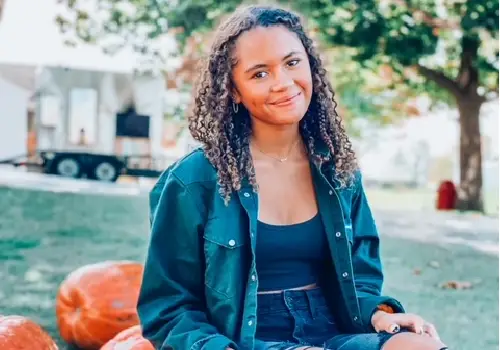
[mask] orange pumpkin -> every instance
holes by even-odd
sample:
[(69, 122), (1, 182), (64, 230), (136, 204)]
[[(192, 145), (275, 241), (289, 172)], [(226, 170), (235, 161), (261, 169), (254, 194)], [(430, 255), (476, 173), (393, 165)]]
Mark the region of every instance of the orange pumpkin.
[(100, 350), (154, 350), (153, 345), (149, 341), (142, 337), (142, 333), (141, 329), (139, 325), (130, 328), (121, 332), (115, 337), (103, 346)]
[(0, 316), (0, 349), (5, 350), (57, 350), (58, 348), (54, 341), (39, 325), (25, 317), (16, 315), (10, 316)]
[(62, 338), (68, 343), (77, 346), (82, 349), (98, 349), (120, 332), (133, 326), (139, 324), (136, 308), (140, 286), (142, 281), (143, 267), (140, 263), (125, 261), (108, 261), (100, 263), (84, 266), (70, 273), (62, 283), (58, 292), (56, 303), (56, 312), (59, 331)]

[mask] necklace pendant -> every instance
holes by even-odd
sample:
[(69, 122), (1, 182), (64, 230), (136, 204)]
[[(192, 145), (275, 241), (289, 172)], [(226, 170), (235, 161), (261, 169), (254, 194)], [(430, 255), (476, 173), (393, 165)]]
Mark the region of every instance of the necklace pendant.
[(288, 159), (286, 158), (282, 158), (281, 157), (280, 162), (284, 162)]

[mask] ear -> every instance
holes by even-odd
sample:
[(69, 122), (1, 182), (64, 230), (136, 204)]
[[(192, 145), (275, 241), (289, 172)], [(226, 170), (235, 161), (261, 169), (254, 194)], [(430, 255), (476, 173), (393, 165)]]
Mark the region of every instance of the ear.
[(235, 88), (234, 87), (231, 95), (232, 97), (233, 102), (237, 104), (241, 103), (241, 96), (237, 89)]

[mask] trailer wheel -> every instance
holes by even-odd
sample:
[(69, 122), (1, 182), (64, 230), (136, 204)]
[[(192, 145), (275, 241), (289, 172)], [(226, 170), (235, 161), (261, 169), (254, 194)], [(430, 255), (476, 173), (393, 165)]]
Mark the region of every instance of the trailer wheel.
[(107, 161), (102, 161), (96, 165), (92, 171), (91, 178), (99, 181), (110, 182), (114, 182), (118, 179), (119, 175), (119, 169), (116, 165), (111, 162)]
[(60, 176), (72, 178), (78, 178), (81, 176), (82, 172), (81, 166), (79, 162), (75, 158), (69, 157), (65, 157), (57, 160), (55, 167), (55, 173)]

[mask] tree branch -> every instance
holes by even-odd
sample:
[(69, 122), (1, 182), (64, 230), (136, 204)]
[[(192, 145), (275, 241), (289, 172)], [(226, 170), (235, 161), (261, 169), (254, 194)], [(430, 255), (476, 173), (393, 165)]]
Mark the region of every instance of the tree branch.
[(432, 28), (441, 29), (456, 29), (460, 28), (460, 22), (457, 20), (438, 18), (435, 17), (430, 13), (413, 6), (412, 7), (411, 1), (405, 0), (395, 0), (394, 3), (401, 6), (405, 6), (412, 15), (412, 17), (416, 20), (423, 22)]
[(461, 45), (462, 49), (460, 66), (458, 75), (457, 82), (460, 88), (464, 91), (471, 91), (476, 92), (479, 85), (479, 73), (475, 65), (478, 59), (478, 52), (480, 44), (480, 39), (476, 36), (472, 36), (468, 37), (464, 36), (461, 41)]
[(421, 65), (416, 65), (417, 69), (419, 73), (427, 79), (432, 81), (436, 83), (437, 85), (453, 94), (454, 96), (459, 97), (462, 91), (459, 86), (455, 81), (448, 77), (443, 73), (436, 70), (425, 67)]

